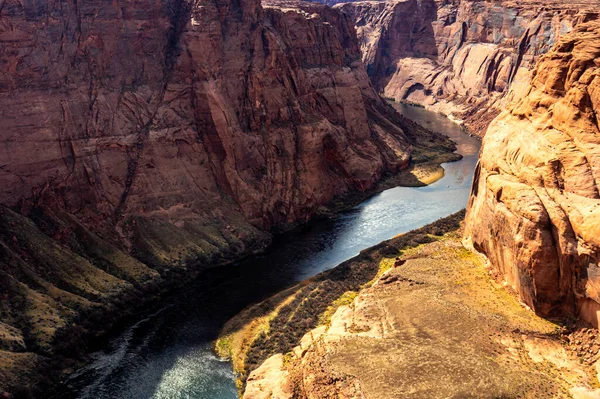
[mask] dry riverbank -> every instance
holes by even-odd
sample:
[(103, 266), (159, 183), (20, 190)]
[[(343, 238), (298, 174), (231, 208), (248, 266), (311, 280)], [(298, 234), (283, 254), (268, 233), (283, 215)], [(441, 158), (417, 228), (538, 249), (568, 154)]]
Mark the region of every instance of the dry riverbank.
[(217, 352), (222, 356), (231, 358), (239, 378), (239, 388), (243, 389), (244, 383), (250, 372), (257, 368), (264, 360), (276, 353), (288, 353), (298, 344), (305, 333), (321, 324), (326, 323), (337, 307), (352, 300), (357, 292), (368, 286), (393, 265), (393, 260), (400, 251), (433, 241), (450, 231), (456, 230), (464, 217), (464, 211), (399, 236), (363, 251), (357, 256), (328, 271), (324, 272), (247, 309), (231, 320), (224, 328), (216, 346)]

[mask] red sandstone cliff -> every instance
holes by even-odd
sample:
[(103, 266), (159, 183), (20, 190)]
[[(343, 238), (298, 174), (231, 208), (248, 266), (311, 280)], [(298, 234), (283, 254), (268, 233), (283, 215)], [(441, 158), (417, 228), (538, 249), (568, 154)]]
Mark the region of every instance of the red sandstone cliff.
[(581, 25), (560, 40), (550, 53), (543, 57), (534, 70), (528, 93), (492, 122), (485, 137), (467, 214), (465, 236), (468, 243), (487, 256), (499, 279), (503, 280), (519, 294), (523, 301), (541, 315), (550, 316), (578, 315), (597, 326), (600, 320), (600, 270), (598, 266), (600, 255), (600, 124), (600, 22)]
[(16, 379), (25, 385), (50, 355), (74, 356), (85, 348), (83, 338), (111, 325), (115, 316), (127, 313), (170, 281), (182, 281), (202, 266), (222, 263), (266, 245), (269, 229), (307, 220), (317, 208), (345, 192), (369, 190), (382, 176), (407, 167), (416, 132), (402, 128), (407, 122), (392, 111), (373, 90), (363, 65), (352, 21), (341, 13), (317, 4), (273, 5), (263, 8), (258, 0), (230, 1), (139, 0), (135, 1), (5, 1), (0, 1), (0, 327), (0, 391)]
[(113, 3), (85, 1), (74, 4), (5, 2), (2, 11), (2, 46), (0, 56), (4, 66), (0, 81), (2, 114), (0, 202), (11, 206), (25, 199), (55, 197), (67, 210), (82, 213), (86, 207), (120, 221), (133, 214), (167, 213), (183, 205), (189, 213), (203, 215), (205, 209), (220, 206), (225, 198), (255, 225), (267, 227), (306, 218), (312, 209), (348, 189), (366, 189), (386, 171), (394, 171), (408, 163), (408, 144), (399, 128), (383, 130), (366, 115), (383, 111), (382, 102), (373, 91), (359, 61), (360, 56), (350, 21), (335, 12), (306, 16), (299, 12), (264, 11), (257, 0), (235, 7), (228, 3), (174, 1)]
[(598, 17), (598, 0), (543, 2), (527, 0), (523, 1), (418, 0), (401, 0), (388, 2), (366, 1), (336, 5), (344, 12), (352, 16), (355, 21), (365, 64), (376, 85), (386, 97), (422, 104), (433, 110), (442, 112), (463, 121), (475, 132), (483, 134), (488, 124), (498, 113), (506, 103), (526, 91), (532, 68), (539, 56), (547, 52), (558, 39), (579, 23)]

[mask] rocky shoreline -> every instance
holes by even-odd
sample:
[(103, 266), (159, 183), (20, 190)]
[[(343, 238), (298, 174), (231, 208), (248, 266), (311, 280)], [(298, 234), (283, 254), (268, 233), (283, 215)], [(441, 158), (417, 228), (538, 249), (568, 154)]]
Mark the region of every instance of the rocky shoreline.
[(436, 240), (435, 236), (441, 236), (458, 228), (464, 216), (464, 211), (455, 214), (423, 227), (401, 235), (363, 251), (357, 256), (328, 271), (322, 273), (278, 294), (263, 302), (253, 306), (242, 312), (225, 325), (215, 347), (218, 354), (232, 360), (238, 379), (238, 386), (242, 394), (248, 376), (264, 361), (276, 353), (286, 354), (298, 345), (303, 335), (320, 324), (325, 323), (329, 313), (355, 293), (368, 286), (377, 279), (393, 265), (394, 261), (381, 263), (384, 258), (396, 257), (399, 252)]
[(227, 324), (215, 346), (221, 354), (232, 358), (239, 380), (240, 397), (245, 399), (342, 397), (349, 398), (380, 397), (392, 398), (495, 397), (543, 398), (558, 397), (588, 399), (600, 394), (599, 383), (592, 346), (597, 343), (596, 336), (585, 324), (572, 324), (566, 319), (568, 327), (540, 318), (519, 302), (516, 296), (494, 282), (484, 258), (465, 249), (461, 244), (463, 211), (420, 229), (400, 236), (369, 249), (338, 267), (306, 281), (242, 312)]

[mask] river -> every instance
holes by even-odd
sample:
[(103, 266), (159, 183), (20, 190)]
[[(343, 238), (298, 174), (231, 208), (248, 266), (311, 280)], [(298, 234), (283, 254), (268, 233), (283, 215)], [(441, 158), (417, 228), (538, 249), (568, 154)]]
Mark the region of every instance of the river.
[(430, 186), (418, 188), (398, 187), (384, 191), (334, 219), (311, 224), (298, 231), (287, 233), (277, 238), (271, 248), (262, 255), (254, 256), (230, 266), (208, 270), (198, 279), (179, 292), (170, 296), (160, 307), (140, 317), (137, 322), (109, 341), (102, 350), (92, 355), (93, 361), (86, 367), (75, 373), (63, 386), (60, 398), (99, 399), (152, 398), (237, 399), (235, 379), (230, 363), (219, 359), (212, 352), (211, 345), (225, 322), (248, 305), (261, 300), (297, 282), (331, 268), (356, 255), (362, 250), (401, 233), (414, 229), (463, 209), (467, 202), (480, 144), (479, 139), (467, 135), (455, 124), (443, 116), (415, 107), (399, 104), (394, 104), (400, 112), (430, 129), (447, 135), (457, 143), (458, 152), (465, 157), (460, 161), (443, 165), (446, 176)]

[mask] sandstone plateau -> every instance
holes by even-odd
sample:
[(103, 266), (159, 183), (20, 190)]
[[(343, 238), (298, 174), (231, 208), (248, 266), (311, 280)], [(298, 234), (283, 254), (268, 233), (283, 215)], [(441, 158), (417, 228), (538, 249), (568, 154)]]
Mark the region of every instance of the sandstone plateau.
[(516, 291), (524, 303), (540, 314), (546, 316), (578, 315), (597, 327), (600, 321), (600, 205), (599, 185), (600, 173), (600, 22), (590, 22), (579, 26), (559, 41), (549, 53), (542, 57), (534, 71), (527, 94), (501, 114), (491, 123), (484, 139), (468, 209), (465, 234), (467, 244), (487, 257), (497, 278)]
[[(397, 115), (376, 93), (363, 66), (353, 23), (349, 16), (321, 5), (293, 3), (261, 5), (260, 0), (230, 1), (139, 0), (133, 1), (32, 1), (1, 0), (0, 5), (0, 347), (0, 392), (18, 383), (26, 385), (43, 375), (49, 376), (85, 352), (87, 339), (106, 330), (118, 319), (166, 288), (183, 282), (204, 267), (225, 263), (265, 246), (270, 240), (269, 232), (306, 221), (322, 206), (346, 193), (370, 191), (381, 178), (408, 167), (412, 153), (425, 162), (437, 152), (452, 152), (453, 144)], [(418, 138), (423, 136), (431, 151), (419, 151)]]
[(549, 51), (557, 41), (579, 23), (598, 18), (599, 3), (595, 0), (567, 1), (562, 0), (549, 2), (529, 0), (519, 1), (425, 0), (401, 0), (388, 2), (368, 1), (351, 2), (335, 5), (343, 12), (351, 16), (355, 23), (360, 42), (363, 60), (376, 86), (386, 97), (423, 105), (432, 110), (442, 112), (466, 124), (471, 131), (483, 135), (489, 123), (510, 100), (523, 94), (527, 89), (532, 70), (539, 56)]

